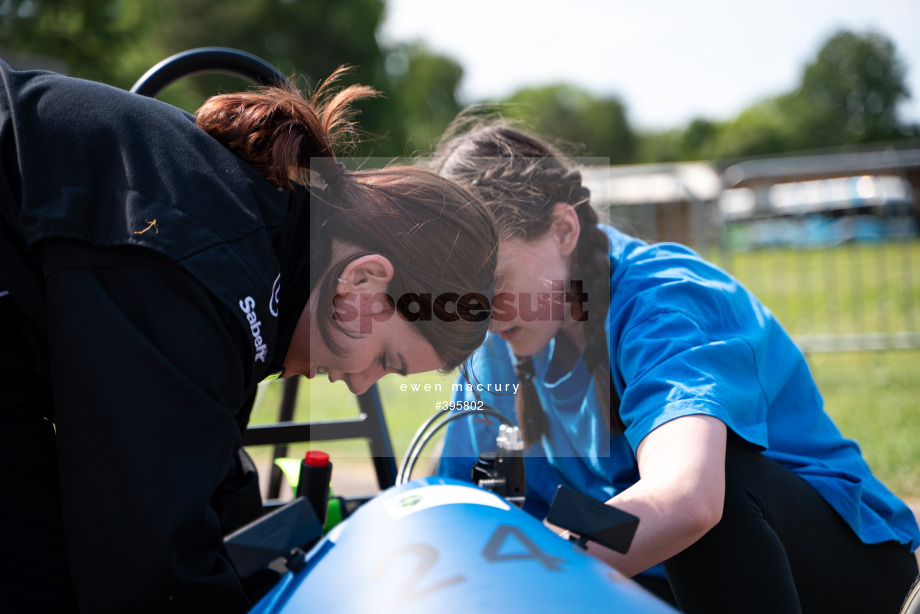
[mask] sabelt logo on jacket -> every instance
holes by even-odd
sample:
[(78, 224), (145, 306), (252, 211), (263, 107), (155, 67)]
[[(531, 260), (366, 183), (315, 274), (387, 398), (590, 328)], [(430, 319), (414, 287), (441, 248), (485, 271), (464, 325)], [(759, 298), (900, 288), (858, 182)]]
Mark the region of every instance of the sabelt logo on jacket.
[(280, 287), (280, 282), (281, 274), (279, 273), (274, 281), (269, 304), (269, 310), (272, 316), (278, 317), (280, 300), (279, 301)]
[(261, 321), (259, 320), (255, 310), (256, 306), (256, 302), (250, 295), (244, 299), (239, 301), (239, 305), (250, 325), (250, 329), (252, 334), (256, 354), (254, 360), (257, 361), (265, 362), (268, 349), (261, 335)]

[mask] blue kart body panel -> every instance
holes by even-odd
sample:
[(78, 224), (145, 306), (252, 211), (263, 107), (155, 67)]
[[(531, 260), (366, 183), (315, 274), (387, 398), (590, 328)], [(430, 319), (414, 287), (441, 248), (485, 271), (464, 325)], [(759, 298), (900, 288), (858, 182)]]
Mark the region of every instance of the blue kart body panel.
[(390, 488), (361, 507), (308, 552), (303, 570), (288, 573), (250, 612), (260, 614), (315, 612), (379, 612), (465, 614), (505, 612), (554, 613), (564, 612), (673, 613), (673, 609), (593, 557), (573, 543), (559, 537), (539, 521), (490, 492), (450, 478), (424, 478)]

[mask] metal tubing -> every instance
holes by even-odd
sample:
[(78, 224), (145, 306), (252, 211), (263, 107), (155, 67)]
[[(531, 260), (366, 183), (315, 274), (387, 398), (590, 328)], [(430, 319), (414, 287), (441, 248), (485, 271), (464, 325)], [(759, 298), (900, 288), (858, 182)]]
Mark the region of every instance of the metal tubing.
[(203, 47), (180, 52), (161, 61), (145, 73), (131, 88), (131, 92), (150, 97), (154, 97), (167, 86), (180, 79), (194, 74), (215, 72), (236, 75), (258, 84), (267, 85), (274, 83), (285, 83), (287, 78), (268, 62), (257, 56), (235, 49), (219, 47)]

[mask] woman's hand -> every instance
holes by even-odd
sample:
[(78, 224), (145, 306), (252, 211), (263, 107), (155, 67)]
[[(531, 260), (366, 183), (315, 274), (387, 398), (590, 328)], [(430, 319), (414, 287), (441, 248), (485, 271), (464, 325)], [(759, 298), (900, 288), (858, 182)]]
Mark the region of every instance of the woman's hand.
[(594, 542), (589, 543), (589, 552), (627, 576), (633, 576), (687, 548), (717, 524), (721, 519), (725, 487), (725, 456), (727, 428), (719, 419), (705, 415), (689, 415), (672, 420), (655, 429), (644, 438), (636, 451), (641, 480), (606, 503), (640, 517), (640, 522), (628, 555), (619, 554)]

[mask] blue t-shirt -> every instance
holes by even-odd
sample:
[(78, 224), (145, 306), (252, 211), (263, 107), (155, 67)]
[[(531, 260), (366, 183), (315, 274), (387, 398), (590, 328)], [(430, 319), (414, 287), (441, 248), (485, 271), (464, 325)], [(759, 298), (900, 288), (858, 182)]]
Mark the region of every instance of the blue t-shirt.
[[(804, 357), (768, 309), (730, 275), (683, 246), (669, 243), (650, 245), (605, 226), (610, 241), (611, 301), (605, 324), (613, 383), (621, 400), (620, 411), (626, 434), (612, 437), (606, 427), (597, 402), (594, 382), (581, 359), (567, 373), (554, 362), (555, 341), (533, 356), (537, 370), (534, 385), (548, 416), (549, 433), (527, 453), (527, 511), (543, 518), (558, 484), (563, 484), (605, 501), (639, 480), (635, 450), (646, 435), (669, 420), (692, 414), (712, 415), (724, 422), (734, 433), (763, 450), (764, 454), (809, 482), (867, 544), (893, 540), (915, 549), (920, 545), (920, 532), (910, 509), (873, 476), (856, 443), (843, 437), (823, 408), (823, 402)], [(472, 401), (478, 392), (483, 401), (514, 421), (514, 395), (503, 386), (516, 383), (509, 346), (492, 334), (472, 359), (472, 381), (461, 380), (454, 399)], [(470, 481), (470, 465), (481, 452), (494, 450), (498, 424), (489, 425), (480, 420), (460, 420), (449, 425), (438, 473)]]

